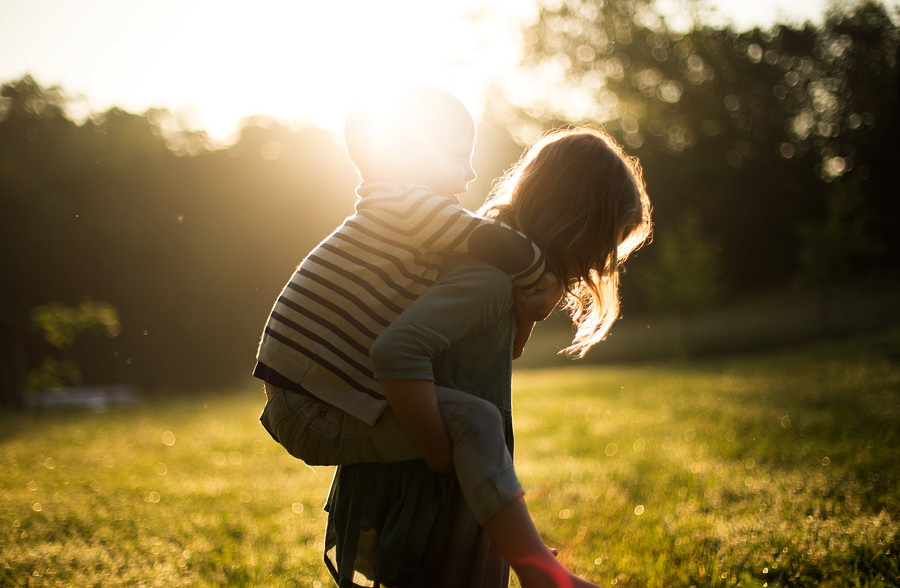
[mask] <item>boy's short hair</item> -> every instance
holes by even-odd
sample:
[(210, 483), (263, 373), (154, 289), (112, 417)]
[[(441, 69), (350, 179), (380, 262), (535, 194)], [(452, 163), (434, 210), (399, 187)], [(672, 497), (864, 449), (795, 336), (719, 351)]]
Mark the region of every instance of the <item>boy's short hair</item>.
[(379, 100), (356, 101), (348, 116), (344, 131), (346, 148), (349, 156), (364, 180), (396, 179), (389, 176), (421, 164), (428, 159), (446, 157), (448, 146), (465, 133), (471, 135), (475, 132), (473, 118), (461, 101), (446, 92), (425, 86), (416, 85), (404, 88), (400, 92)]

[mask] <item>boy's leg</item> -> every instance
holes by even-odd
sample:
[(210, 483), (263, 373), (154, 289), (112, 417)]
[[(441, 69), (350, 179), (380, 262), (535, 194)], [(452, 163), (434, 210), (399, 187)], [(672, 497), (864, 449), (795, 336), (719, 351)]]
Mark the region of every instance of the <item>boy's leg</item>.
[[(263, 425), (289, 453), (311, 465), (343, 465), (365, 462), (396, 462), (422, 458), (392, 411), (387, 408), (374, 427), (316, 398), (267, 385), (268, 402), (260, 418)], [(513, 470), (512, 460), (506, 447), (500, 412), (493, 404), (467, 393), (437, 386), (436, 391), (439, 408), (453, 446), (454, 467), (465, 497), (481, 524), (505, 505), (524, 493)]]
[(506, 445), (501, 413), (492, 403), (471, 394), (443, 387), (436, 387), (438, 403), (453, 449), (453, 462), (461, 489), (478, 522), (483, 524), (505, 506), (523, 496), (524, 492), (514, 470), (512, 458)]
[(454, 463), (463, 493), (476, 518), (483, 526), (515, 571), (523, 588), (597, 588), (596, 585), (571, 574), (556, 558), (554, 552), (545, 546), (525, 504), (523, 490), (514, 472), (511, 456), (506, 447), (500, 412), (495, 406), (484, 400), (463, 392), (437, 387), (437, 396), (442, 415), (453, 445)]
[(343, 465), (366, 462), (393, 462), (417, 459), (421, 457), (388, 408), (374, 427), (315, 397), (283, 389), (267, 384), (266, 389), (268, 401), (259, 419), (268, 432), (292, 455), (310, 465)]

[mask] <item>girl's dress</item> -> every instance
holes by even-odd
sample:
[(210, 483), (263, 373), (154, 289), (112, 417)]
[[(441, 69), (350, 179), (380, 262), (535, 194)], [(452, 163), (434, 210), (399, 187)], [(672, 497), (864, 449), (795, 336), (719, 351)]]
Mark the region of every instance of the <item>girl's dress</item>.
[[(421, 460), (404, 462), (356, 464), (338, 467), (325, 509), (329, 512), (326, 534), (325, 561), (339, 587), (507, 588), (510, 569), (469, 510), (454, 476), (435, 474)], [(448, 260), (437, 283), (390, 325), (421, 325), (419, 336), (428, 341), (427, 347), (442, 350), (433, 360), (436, 384), (473, 393), (495, 404), (501, 412), (508, 449), (512, 454), (513, 442), (511, 406), (511, 351), (516, 319), (512, 310), (512, 290), (508, 276), (488, 265), (465, 258)]]

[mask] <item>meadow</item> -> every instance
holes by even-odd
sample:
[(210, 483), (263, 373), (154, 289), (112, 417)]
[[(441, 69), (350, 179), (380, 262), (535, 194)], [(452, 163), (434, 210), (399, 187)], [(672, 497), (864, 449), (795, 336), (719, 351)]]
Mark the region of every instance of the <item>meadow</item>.
[[(525, 370), (515, 374), (516, 460), (539, 526), (567, 564), (605, 587), (778, 586), (877, 587), (900, 586), (900, 331), (893, 330), (833, 343), (717, 359)], [(0, 586), (332, 586), (321, 560), (325, 515), (321, 508), (333, 474), (331, 468), (310, 468), (286, 455), (256, 422), (263, 395), (251, 384), (246, 389), (153, 400), (139, 407), (96, 413), (84, 411), (38, 411), (0, 416)]]

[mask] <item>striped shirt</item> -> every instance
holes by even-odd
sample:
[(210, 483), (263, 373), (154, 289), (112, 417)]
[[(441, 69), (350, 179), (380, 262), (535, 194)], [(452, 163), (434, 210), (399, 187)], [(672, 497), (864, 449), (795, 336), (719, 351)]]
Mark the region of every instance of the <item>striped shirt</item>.
[(274, 303), (261, 338), (254, 375), (279, 386), (312, 395), (372, 425), (388, 404), (373, 374), (368, 352), (374, 340), (407, 306), (433, 284), (444, 259), (450, 253), (467, 253), (486, 260), (510, 275), (516, 287), (530, 292), (545, 269), (541, 252), (527, 237), (497, 222), (479, 218), (461, 208), (455, 200), (435, 194), (422, 186), (376, 183), (359, 186), (356, 211), (304, 258)]

